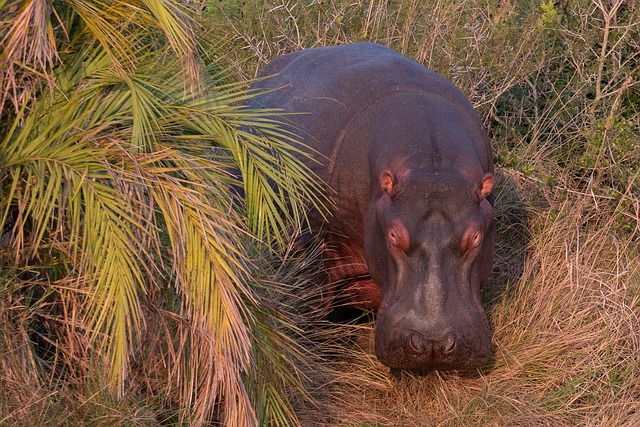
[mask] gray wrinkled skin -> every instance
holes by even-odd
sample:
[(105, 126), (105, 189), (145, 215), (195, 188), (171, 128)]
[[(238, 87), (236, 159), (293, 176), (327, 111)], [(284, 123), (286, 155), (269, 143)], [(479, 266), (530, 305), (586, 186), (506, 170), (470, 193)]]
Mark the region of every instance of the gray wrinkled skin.
[(480, 285), (488, 278), (493, 260), (493, 209), (490, 203), (493, 180), (492, 156), (489, 142), (478, 117), (466, 97), (446, 79), (386, 47), (368, 43), (303, 50), (276, 58), (261, 71), (258, 77), (269, 77), (253, 85), (255, 89), (277, 89), (256, 97), (249, 105), (307, 113), (286, 116), (290, 129), (300, 135), (306, 144), (318, 152), (317, 163), (304, 160), (325, 182), (335, 202), (331, 217), (325, 223), (318, 214), (311, 213), (312, 232), (323, 230), (327, 248), (326, 265), (330, 283), (348, 283), (345, 289), (352, 305), (377, 310), (375, 352), (380, 361), (391, 368), (417, 370), (469, 370), (485, 364), (491, 357), (491, 337), (485, 314), (480, 302)]

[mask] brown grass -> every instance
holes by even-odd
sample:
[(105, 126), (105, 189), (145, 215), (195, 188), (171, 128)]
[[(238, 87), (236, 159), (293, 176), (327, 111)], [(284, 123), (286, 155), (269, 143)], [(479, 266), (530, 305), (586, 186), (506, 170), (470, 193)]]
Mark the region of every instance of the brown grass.
[[(519, 254), (526, 248), (526, 256), (519, 277), (511, 276), (518, 268), (509, 264), (510, 256), (505, 249), (498, 256), (494, 277), (503, 279), (501, 283), (492, 282), (490, 292), (498, 296), (489, 304), (489, 314), (494, 327), (496, 364), (476, 376), (462, 377), (454, 373), (438, 373), (417, 377), (407, 375), (400, 378), (390, 375), (387, 368), (376, 362), (366, 338), (372, 333), (371, 325), (361, 331), (363, 348), (350, 345), (335, 367), (340, 372), (330, 394), (321, 396), (323, 420), (312, 425), (351, 426), (576, 426), (636, 426), (640, 420), (640, 379), (639, 370), (640, 260), (636, 242), (616, 236), (612, 219), (595, 209), (589, 195), (560, 195), (556, 190), (539, 189), (531, 180), (507, 170), (499, 170), (500, 182), (513, 181), (523, 199), (528, 199), (531, 192), (545, 195), (552, 205), (561, 208), (552, 216), (549, 209), (527, 208), (531, 240), (508, 239), (511, 229), (524, 226), (508, 217), (509, 211), (523, 206), (502, 206), (497, 209), (499, 242), (514, 249), (510, 253)], [(497, 206), (508, 202), (503, 195), (497, 199)], [(585, 223), (594, 223), (586, 232)]]
[[(636, 47), (640, 13), (634, 5), (595, 0), (560, 2), (552, 10), (540, 8), (540, 2), (499, 1), (461, 2), (439, 0), (428, 4), (412, 0), (395, 2), (358, 0), (349, 2), (245, 2), (245, 14), (240, 18), (228, 4), (214, 22), (218, 30), (235, 37), (228, 59), (244, 77), (252, 77), (258, 69), (275, 56), (301, 48), (368, 40), (386, 44), (448, 77), (470, 97), (489, 128), (499, 160), (496, 208), (497, 232), (496, 258), (492, 280), (483, 295), (494, 330), (496, 364), (474, 377), (461, 377), (453, 373), (395, 377), (371, 355), (371, 324), (344, 333), (351, 338), (329, 352), (341, 354), (324, 363), (337, 371), (313, 391), (320, 405), (301, 412), (304, 426), (640, 426), (640, 272), (638, 176), (628, 159), (638, 154), (625, 148), (618, 116), (628, 94), (637, 89), (638, 68), (632, 68), (622, 46)], [(625, 116), (639, 127), (638, 105)], [(622, 179), (614, 175), (628, 166), (631, 173)], [(588, 158), (590, 144), (594, 144), (593, 156)], [(224, 25), (225, 15), (234, 22)]]

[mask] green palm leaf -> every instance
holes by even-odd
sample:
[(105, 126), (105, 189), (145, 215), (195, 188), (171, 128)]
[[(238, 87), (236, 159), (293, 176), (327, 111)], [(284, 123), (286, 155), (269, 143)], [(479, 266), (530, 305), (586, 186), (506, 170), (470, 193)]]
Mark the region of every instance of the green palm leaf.
[[(315, 177), (296, 160), (305, 152), (292, 135), (284, 134), (268, 116), (274, 112), (252, 112), (242, 105), (249, 95), (244, 84), (222, 84), (214, 63), (208, 67), (196, 66), (200, 45), (194, 33), (197, 26), (188, 9), (179, 1), (70, 1), (53, 4), (60, 28), (55, 49), (62, 62), (50, 71), (51, 84), (30, 85), (21, 108), (1, 122), (0, 167), (2, 182), (0, 201), (0, 230), (11, 224), (10, 251), (0, 250), (1, 261), (45, 276), (37, 286), (50, 285), (48, 292), (60, 306), (73, 307), (74, 316), (60, 333), (66, 340), (83, 343), (84, 352), (67, 352), (68, 357), (88, 357), (92, 360), (78, 360), (72, 371), (105, 364), (108, 370), (108, 387), (125, 396), (133, 362), (147, 333), (150, 312), (162, 313), (164, 323), (181, 322), (166, 334), (175, 338), (154, 350), (167, 365), (167, 393), (180, 389), (181, 413), (197, 424), (221, 415), (228, 425), (255, 425), (259, 419), (278, 419), (278, 425), (295, 420), (286, 391), (299, 386), (295, 362), (304, 356), (285, 333), (286, 322), (257, 289), (255, 246), (264, 241), (268, 252), (288, 245), (287, 233), (300, 227), (308, 204), (321, 204)], [(281, 365), (283, 374), (271, 376), (274, 384), (246, 379), (258, 376), (257, 369), (268, 369)], [(242, 207), (232, 198), (231, 185), (243, 185), (246, 196)], [(272, 315), (280, 318), (278, 328), (270, 329)], [(240, 170), (241, 181), (229, 171)]]

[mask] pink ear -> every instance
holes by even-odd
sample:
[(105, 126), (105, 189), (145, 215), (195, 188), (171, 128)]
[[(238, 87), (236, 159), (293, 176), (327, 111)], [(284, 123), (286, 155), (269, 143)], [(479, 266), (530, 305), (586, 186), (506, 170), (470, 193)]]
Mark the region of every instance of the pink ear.
[(478, 186), (478, 196), (479, 200), (486, 198), (491, 192), (493, 188), (494, 182), (494, 176), (490, 173), (486, 173), (483, 177), (482, 181)]
[(386, 170), (381, 173), (380, 178), (380, 185), (382, 190), (392, 196), (395, 192), (397, 184), (394, 175), (390, 171)]

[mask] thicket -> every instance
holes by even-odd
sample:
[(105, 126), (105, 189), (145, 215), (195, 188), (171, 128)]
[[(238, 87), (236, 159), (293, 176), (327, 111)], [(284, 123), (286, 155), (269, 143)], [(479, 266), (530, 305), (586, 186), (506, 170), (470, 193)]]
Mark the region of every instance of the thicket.
[[(0, 425), (209, 425), (212, 421), (237, 426), (294, 424), (293, 402), (305, 397), (299, 366), (309, 358), (296, 340), (304, 321), (294, 310), (296, 301), (287, 284), (298, 265), (282, 268), (289, 230), (296, 230), (304, 215), (303, 205), (323, 202), (312, 175), (294, 159), (293, 152), (301, 148), (261, 112), (245, 109), (246, 83), (227, 83), (214, 56), (218, 45), (198, 22), (201, 3), (174, 1), (65, 1), (27, 0), (0, 3)], [(269, 181), (287, 189), (291, 211)], [(244, 199), (233, 198), (233, 188), (243, 188)]]

